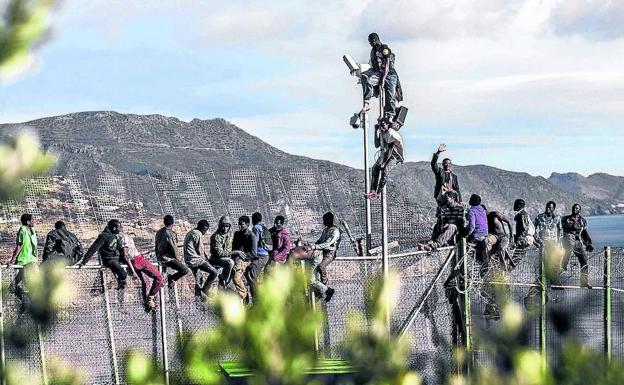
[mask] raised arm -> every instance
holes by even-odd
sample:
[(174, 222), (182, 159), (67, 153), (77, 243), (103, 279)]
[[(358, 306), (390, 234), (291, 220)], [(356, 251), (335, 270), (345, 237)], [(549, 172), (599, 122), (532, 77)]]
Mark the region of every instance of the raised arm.
[(436, 151), (435, 153), (434, 151), (431, 161), (431, 167), (432, 171), (436, 174), (439, 174), (440, 170), (440, 165), (439, 167), (438, 161), (439, 155), (440, 153)]
[(441, 172), (441, 168), (439, 164), (438, 163), (439, 154), (445, 151), (446, 151), (446, 144), (442, 143), (443, 144), (440, 144), (436, 152), (433, 153), (433, 156), (431, 162), (431, 168), (433, 172), (437, 175)]

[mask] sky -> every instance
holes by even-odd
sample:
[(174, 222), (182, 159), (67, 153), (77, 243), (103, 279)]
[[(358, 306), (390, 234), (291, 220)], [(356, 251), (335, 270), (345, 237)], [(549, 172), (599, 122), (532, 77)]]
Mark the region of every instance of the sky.
[(65, 0), (54, 10), (50, 40), (42, 44), (28, 70), (18, 78), (5, 79), (0, 89), (0, 122), (22, 122), (41, 117), (81, 111), (106, 110), (139, 114), (157, 113), (186, 120), (222, 117), (286, 152), (362, 168), (362, 132), (349, 127), (349, 117), (361, 108), (361, 87), (343, 64), (342, 55), (349, 52), (362, 63), (368, 60), (367, 34), (375, 31), (393, 50), (409, 113), (402, 131), (407, 161), (428, 161), (440, 142), (447, 144), (453, 164), (481, 164), (548, 177), (551, 172), (577, 172), (585, 175), (601, 172), (624, 176), (624, 0), (469, 0), (281, 1), (207, 1)]

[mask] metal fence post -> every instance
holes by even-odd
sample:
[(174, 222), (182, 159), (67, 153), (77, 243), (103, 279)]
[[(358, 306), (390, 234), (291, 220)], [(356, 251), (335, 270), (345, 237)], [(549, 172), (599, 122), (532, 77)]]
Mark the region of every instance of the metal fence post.
[(115, 384), (118, 385), (120, 384), (118, 365), (116, 352), (116, 348), (113, 330), (111, 313), (109, 297), (108, 290), (106, 283), (106, 277), (104, 271), (100, 269), (100, 271), (104, 293), (105, 302), (107, 319), (107, 323), (112, 353), (112, 363), (114, 375)]
[(611, 296), (612, 292), (611, 287), (611, 248), (607, 246), (604, 250), (605, 263), (604, 268), (604, 297), (605, 305), (604, 307), (605, 311), (604, 318), (605, 325), (604, 329), (605, 335), (605, 354), (608, 362), (611, 362), (612, 356), (612, 321)]
[(49, 383), (47, 373), (47, 367), (46, 360), (45, 351), (43, 343), (43, 339), (42, 334), (41, 327), (38, 323), (37, 328), (37, 333), (39, 345), (39, 350), (41, 363), (41, 367), (42, 375), (43, 385), (48, 385)]
[(473, 358), (472, 355), (471, 330), (472, 323), (471, 318), (471, 306), (469, 290), (469, 274), (465, 238), (461, 237), (459, 241), (459, 248), (460, 259), (462, 262), (463, 278), (464, 276), (462, 289), (464, 300), (464, 309), (463, 309), (465, 321), (464, 330), (465, 348), (469, 358), (466, 366), (468, 377), (470, 377), (470, 372)]
[[(316, 312), (316, 302), (314, 290), (310, 289), (310, 285), (307, 285), (307, 295), (309, 299), (313, 312)], [(314, 345), (315, 353), (318, 355), (320, 349), (319, 332), (318, 327), (315, 327), (314, 338)], [(307, 271), (304, 260), (301, 260), (301, 267), (306, 274)], [(316, 274), (312, 270), (311, 274)]]
[[(387, 191), (385, 185), (382, 190), (381, 197), (381, 204), (382, 248), (382, 259), (383, 281), (384, 285), (386, 285), (389, 277), (388, 244), (387, 207)], [(390, 332), (391, 328), (391, 318), (387, 305), (386, 307), (386, 311), (384, 315), (385, 324), (388, 332)], [(384, 298), (384, 302), (388, 302), (388, 298)]]
[[(161, 324), (161, 335), (163, 358), (163, 372), (164, 377), (165, 385), (169, 385), (169, 371), (168, 352), (167, 333), (166, 320), (164, 292), (164, 284), (159, 291), (160, 312)], [(161, 265), (158, 265), (159, 272), (163, 275), (163, 270)]]
[(5, 346), (4, 323), (4, 312), (3, 289), (3, 268), (0, 268), (0, 362), (2, 373), (2, 385), (6, 385), (6, 367)]
[(547, 301), (546, 288), (546, 276), (544, 260), (544, 248), (541, 252), (540, 275), (540, 286), (539, 284), (540, 292), (540, 336), (539, 341), (541, 358), (542, 370), (545, 370), (547, 362), (546, 357), (546, 341), (547, 337), (546, 330), (546, 305)]

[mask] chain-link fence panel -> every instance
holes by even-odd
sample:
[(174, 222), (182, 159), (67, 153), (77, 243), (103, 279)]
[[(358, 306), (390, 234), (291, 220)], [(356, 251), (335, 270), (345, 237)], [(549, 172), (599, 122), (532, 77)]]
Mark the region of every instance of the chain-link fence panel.
[(25, 293), (20, 294), (21, 286), (16, 280), (16, 276), (20, 273), (21, 269), (2, 269), (2, 285), (3, 289), (2, 302), (2, 319), (5, 335), (1, 336), (6, 342), (4, 346), (6, 365), (18, 368), (18, 381), (29, 383), (43, 381), (45, 349), (42, 339), (41, 331), (27, 310), (27, 303), (28, 299)]

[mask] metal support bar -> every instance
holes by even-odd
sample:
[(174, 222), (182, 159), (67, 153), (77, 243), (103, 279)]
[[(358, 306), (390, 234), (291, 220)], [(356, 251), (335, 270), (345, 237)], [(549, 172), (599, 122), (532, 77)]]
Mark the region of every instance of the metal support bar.
[(610, 363), (612, 358), (612, 323), (611, 294), (612, 296), (611, 287), (611, 247), (604, 247), (604, 255), (605, 259), (604, 270), (604, 284), (605, 290), (604, 294), (605, 306), (604, 305), (605, 313), (604, 315), (605, 319), (605, 325), (604, 329), (605, 335), (605, 354), (608, 362)]
[(47, 385), (49, 384), (47, 372), (47, 368), (46, 357), (45, 353), (44, 344), (41, 328), (41, 327), (38, 323), (37, 328), (37, 333), (38, 337), (39, 349), (41, 364), (42, 377), (43, 385)]
[(541, 356), (541, 360), (542, 370), (545, 371), (547, 363), (546, 356), (547, 335), (546, 334), (546, 305), (547, 301), (546, 286), (546, 276), (544, 256), (544, 249), (541, 253), (540, 274), (540, 283), (539, 287), (540, 293), (540, 333), (539, 344)]
[(462, 262), (463, 277), (462, 294), (463, 298), (465, 323), (464, 328), (465, 348), (469, 358), (468, 359), (466, 369), (468, 376), (470, 379), (470, 374), (472, 362), (472, 354), (471, 331), (472, 324), (471, 317), (471, 308), (468, 277), (469, 277), (467, 255), (465, 238), (461, 237), (459, 241), (459, 257)]
[[(316, 302), (314, 292), (310, 287), (309, 283), (306, 287), (307, 292), (306, 295), (308, 296), (313, 312), (316, 312)], [(319, 327), (315, 326), (314, 337), (314, 345), (315, 353), (318, 355), (320, 349), (319, 334), (318, 328)], [(301, 267), (306, 275), (307, 273), (305, 264), (305, 260), (301, 260)], [(313, 271), (309, 273), (315, 274)]]
[(427, 290), (420, 302), (414, 308), (410, 314), (408, 319), (402, 326), (399, 332), (399, 338), (402, 339), (407, 333), (407, 331), (411, 326), (422, 309), (426, 301), (432, 292), (441, 276), (448, 267), (456, 254), (453, 250), (447, 258), (445, 262), (439, 270), (435, 277), (433, 282)]
[[(385, 284), (389, 276), (388, 244), (387, 203), (387, 193), (385, 185), (382, 190), (381, 197), (381, 209), (382, 243), (382, 264), (383, 278)], [(390, 315), (388, 311), (385, 315), (385, 319), (387, 330), (390, 331)]]
[(6, 385), (6, 366), (5, 345), (4, 322), (4, 311), (3, 290), (2, 277), (3, 269), (0, 269), (0, 361), (1, 369), (3, 374), (1, 377), (1, 384)]
[[(164, 377), (165, 385), (169, 385), (169, 368), (168, 353), (167, 330), (166, 322), (165, 303), (165, 294), (164, 285), (159, 289), (160, 315), (160, 319), (162, 339), (163, 365), (163, 373)], [(163, 269), (159, 265), (159, 272), (163, 275)]]
[(100, 271), (104, 291), (104, 295), (106, 310), (108, 332), (109, 332), (110, 343), (112, 354), (112, 362), (115, 385), (120, 385), (119, 373), (114, 335), (113, 331), (112, 322), (110, 303), (108, 289), (106, 282), (106, 277), (104, 271)]
[[(364, 156), (365, 192), (369, 193), (370, 183), (369, 156), (368, 123), (368, 113), (364, 111), (362, 118), (363, 136)], [(365, 228), (366, 232), (365, 237), (366, 252), (364, 254), (366, 255), (371, 248), (372, 244), (372, 226), (371, 203), (370, 199), (366, 196), (365, 201)]]

